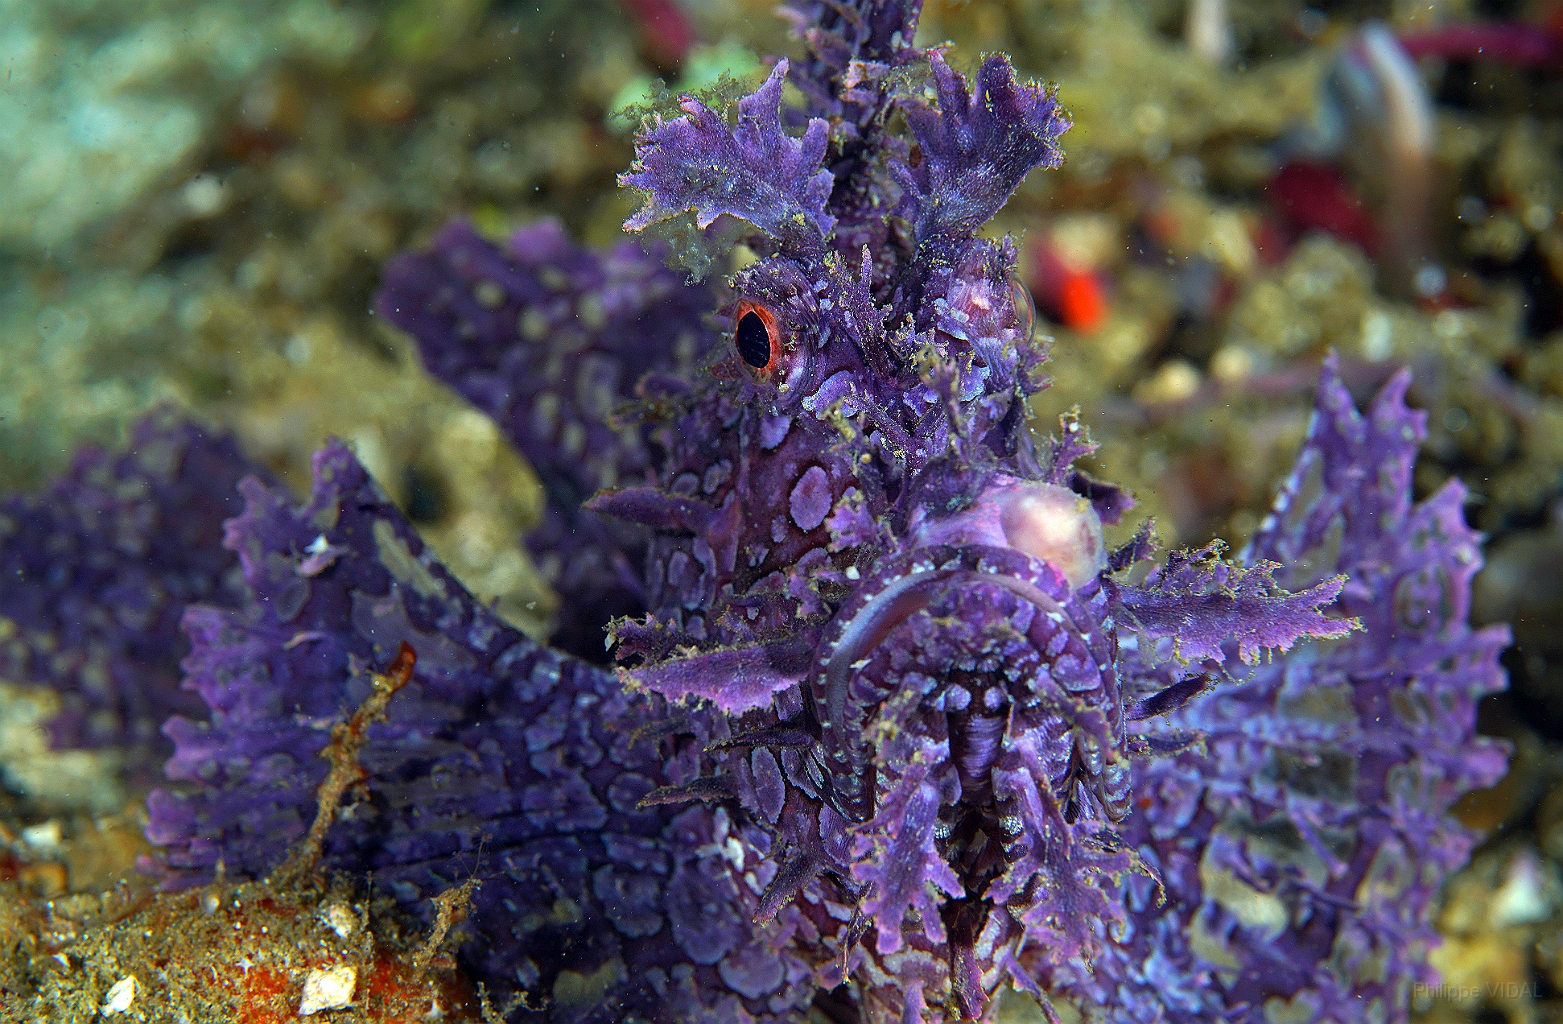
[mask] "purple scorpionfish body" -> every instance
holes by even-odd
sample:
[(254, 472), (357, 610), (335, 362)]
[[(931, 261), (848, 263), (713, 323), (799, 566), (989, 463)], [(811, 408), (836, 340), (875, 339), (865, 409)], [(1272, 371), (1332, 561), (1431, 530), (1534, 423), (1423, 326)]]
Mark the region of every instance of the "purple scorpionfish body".
[[(1074, 467), (1092, 448), (1075, 418), (1039, 441), (1026, 420), (1045, 357), (1009, 243), (977, 235), (1031, 169), (1058, 166), (1067, 119), (1050, 89), (1019, 80), (1004, 56), (987, 57), (970, 82), (937, 51), (914, 48), (917, 2), (802, 3), (791, 12), (807, 51), (738, 103), (736, 119), (693, 98), (644, 126), (627, 184), (645, 196), (628, 229), (672, 239), (593, 255), (539, 224), (499, 248), (460, 224), (389, 266), (377, 309), (415, 337), (429, 369), (492, 416), (543, 476), (551, 504), (536, 547), (567, 605), (554, 651), (528, 639), (460, 588), (343, 446), (317, 455), (313, 493), (299, 506), (255, 478), (212, 566), (237, 556), (244, 593), (185, 611), (187, 682), (207, 712), (169, 720), (171, 786), (149, 802), (170, 883), (271, 869), (307, 829), (326, 767), (317, 755), (404, 641), (418, 651), (417, 672), (362, 748), (367, 787), (327, 835), (328, 866), (373, 874), (411, 908), (478, 871), (466, 965), (520, 1021), (801, 1022), (812, 1012), (867, 1024), (989, 1020), (1006, 985), (1106, 1021), (1406, 1020), (1412, 982), (1426, 980), (1432, 894), (1471, 843), (1445, 813), (1455, 798), (1501, 774), (1504, 752), (1474, 737), (1474, 700), (1501, 686), (1502, 629), (1473, 632), (1465, 621), (1479, 550), (1453, 486), (1413, 506), (1409, 473), (1422, 427), (1397, 380), (1360, 416), (1329, 364), (1300, 466), (1248, 552), (1229, 561), (1218, 543), (1156, 559), (1149, 524), (1111, 551), (1102, 534), (1133, 506), (1128, 495)], [(689, 284), (662, 263), (671, 253), (693, 270), (742, 265), (729, 277)], [(608, 637), (617, 669), (594, 666)], [(785, 82), (804, 106), (783, 108)]]

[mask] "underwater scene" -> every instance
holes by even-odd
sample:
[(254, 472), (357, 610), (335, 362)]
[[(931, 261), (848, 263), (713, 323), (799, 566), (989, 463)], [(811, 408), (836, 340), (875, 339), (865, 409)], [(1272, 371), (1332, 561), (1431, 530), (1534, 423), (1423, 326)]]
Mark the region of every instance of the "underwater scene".
[(1337, 1024), (1563, 1023), (1563, 0), (248, 0), (0, 0), (0, 1023), (325, 1021), (514, 1024)]

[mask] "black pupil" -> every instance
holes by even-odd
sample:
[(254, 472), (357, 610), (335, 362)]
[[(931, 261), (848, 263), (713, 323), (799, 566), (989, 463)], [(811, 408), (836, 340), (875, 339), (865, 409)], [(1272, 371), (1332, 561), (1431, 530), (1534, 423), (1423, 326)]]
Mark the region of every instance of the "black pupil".
[(735, 341), (738, 352), (745, 362), (757, 369), (762, 369), (770, 363), (771, 349), (769, 333), (764, 322), (758, 313), (750, 310), (741, 317), (737, 326)]

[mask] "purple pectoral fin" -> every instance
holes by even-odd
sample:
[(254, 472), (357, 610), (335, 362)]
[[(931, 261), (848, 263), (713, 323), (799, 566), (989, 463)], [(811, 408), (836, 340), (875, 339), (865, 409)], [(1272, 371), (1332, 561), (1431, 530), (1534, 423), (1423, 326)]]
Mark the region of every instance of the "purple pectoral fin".
[(439, 232), (430, 251), (402, 254), (389, 265), (375, 307), (383, 317), (413, 335), (427, 369), (491, 417), (535, 469), (544, 486), (547, 504), (544, 521), (529, 544), (561, 598), (562, 618), (554, 643), (583, 656), (602, 659), (601, 630), (610, 617), (643, 611), (637, 574), (644, 558), (645, 530), (582, 512), (581, 503), (600, 489), (645, 481), (654, 462), (649, 432), (643, 425), (614, 423), (615, 410), (636, 398), (636, 384), (645, 374), (684, 374), (712, 341), (701, 317), (713, 303), (707, 289), (688, 284), (662, 264), (661, 254), (630, 241), (603, 255), (576, 246), (554, 222), (540, 222), (518, 232), (504, 249), (458, 220)]

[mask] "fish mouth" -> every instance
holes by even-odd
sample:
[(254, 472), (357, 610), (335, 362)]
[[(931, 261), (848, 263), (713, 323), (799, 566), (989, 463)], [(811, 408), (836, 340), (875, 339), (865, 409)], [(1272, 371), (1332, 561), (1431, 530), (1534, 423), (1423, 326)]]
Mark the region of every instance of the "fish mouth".
[[(1102, 633), (1093, 615), (1083, 615), (1074, 588), (1057, 567), (1013, 548), (984, 545), (931, 545), (910, 550), (885, 563), (838, 614), (818, 647), (807, 695), (821, 734), (820, 765), (833, 806), (849, 820), (863, 822), (874, 816), (877, 775), (874, 747), (864, 736), (879, 707), (916, 696), (904, 693), (912, 675), (892, 678), (868, 699), (860, 687), (854, 691), (854, 678), (908, 620), (954, 591), (992, 587), (1033, 608), (1031, 632), (1042, 621), (1049, 636), (1062, 633), (1089, 639)], [(1017, 706), (1032, 702), (1042, 681), (996, 673), (970, 677), (981, 686), (982, 698), (960, 683), (961, 672), (953, 662), (945, 672), (919, 668), (918, 677), (938, 679), (939, 695), (932, 707), (948, 716), (949, 756), (962, 781), (963, 802), (973, 802), (989, 789), (988, 775), (1012, 726)], [(1110, 652), (1102, 648), (1094, 676), (1088, 669), (1069, 689), (1068, 700), (1100, 703), (1099, 697), (1118, 698)], [(1035, 659), (1042, 665), (1047, 652), (1038, 649)]]
[(1090, 847), (1118, 804), (1128, 808), (1122, 713), (1107, 589), (1094, 581), (1075, 587), (1058, 566), (1009, 545), (933, 544), (913, 547), (880, 564), (825, 628), (805, 685), (806, 706), (815, 718), (810, 770), (823, 800), (855, 826), (844, 875), (859, 887), (852, 895), (880, 930), (874, 949), (893, 954), (909, 942), (947, 960), (952, 1004), (966, 1020), (978, 1017), (988, 994), (981, 965), (993, 950), (1025, 934), (1020, 915), (1046, 892), (1061, 850)]

